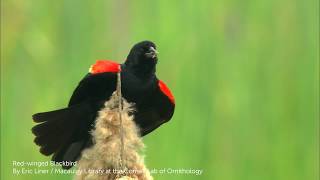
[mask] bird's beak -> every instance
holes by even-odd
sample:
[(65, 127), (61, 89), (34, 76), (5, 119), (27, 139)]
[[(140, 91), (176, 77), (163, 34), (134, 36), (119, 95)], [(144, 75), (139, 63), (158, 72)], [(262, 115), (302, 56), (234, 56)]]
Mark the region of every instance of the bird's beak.
[(150, 47), (149, 50), (149, 52), (144, 54), (149, 58), (154, 58), (158, 56), (156, 55), (160, 53), (153, 47)]

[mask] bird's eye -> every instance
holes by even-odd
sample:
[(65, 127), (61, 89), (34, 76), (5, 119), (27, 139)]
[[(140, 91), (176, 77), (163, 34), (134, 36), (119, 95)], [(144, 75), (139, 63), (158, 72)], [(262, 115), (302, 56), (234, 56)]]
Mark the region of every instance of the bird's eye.
[(149, 47), (144, 47), (143, 50), (144, 52), (148, 52), (149, 51)]

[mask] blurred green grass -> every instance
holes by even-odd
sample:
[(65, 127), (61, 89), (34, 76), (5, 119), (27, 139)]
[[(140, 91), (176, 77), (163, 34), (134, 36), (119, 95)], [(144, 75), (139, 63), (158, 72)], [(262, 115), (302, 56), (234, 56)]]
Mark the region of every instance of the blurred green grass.
[[(175, 95), (177, 107), (173, 120), (145, 138), (146, 148), (146, 162), (149, 168), (197, 168), (205, 170), (202, 176), (195, 176), (160, 174), (154, 175), (156, 179), (172, 179), (271, 180), (315, 180), (319, 178), (319, 9), (319, 1), (278, 0), (247, 1), (225, 0), (212, 1), (208, 0), (196, 1), (146, 1), (33, 1), (3, 0), (1, 5), (1, 179), (33, 180), (40, 179), (57, 179), (57, 175), (35, 175), (13, 176), (12, 171), (12, 161), (37, 161), (50, 159), (40, 155), (30, 130), (33, 125), (31, 115), (36, 112), (57, 109), (65, 106), (74, 88), (96, 59), (112, 59), (122, 63), (133, 43), (146, 39), (154, 41), (158, 46), (160, 53), (160, 60), (157, 69), (158, 76), (166, 82)], [(60, 175), (58, 179), (71, 179), (71, 175)]]

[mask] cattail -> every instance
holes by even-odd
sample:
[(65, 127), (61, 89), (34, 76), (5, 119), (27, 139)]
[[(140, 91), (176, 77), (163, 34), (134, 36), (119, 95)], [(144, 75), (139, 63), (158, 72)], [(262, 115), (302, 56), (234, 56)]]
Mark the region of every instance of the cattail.
[(78, 172), (75, 177), (76, 180), (112, 180), (116, 179), (121, 180), (151, 180), (153, 179), (149, 171), (144, 164), (144, 159), (141, 153), (144, 147), (144, 145), (139, 134), (139, 130), (134, 121), (132, 113), (134, 111), (133, 104), (129, 104), (126, 100), (121, 97), (121, 93), (116, 93), (120, 90), (117, 89), (110, 98), (110, 100), (105, 102), (104, 109), (100, 110), (96, 119), (94, 128), (91, 133), (93, 138), (93, 145), (83, 151), (77, 166), (78, 168)]

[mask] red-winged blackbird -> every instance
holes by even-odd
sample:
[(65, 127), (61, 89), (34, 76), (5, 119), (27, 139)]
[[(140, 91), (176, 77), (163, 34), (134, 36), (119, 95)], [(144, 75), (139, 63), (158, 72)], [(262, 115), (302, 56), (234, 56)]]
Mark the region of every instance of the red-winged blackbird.
[[(128, 101), (135, 104), (134, 120), (140, 129), (141, 136), (148, 134), (172, 118), (175, 106), (174, 98), (170, 91), (164, 83), (156, 77), (157, 52), (155, 44), (149, 41), (143, 41), (133, 46), (126, 60), (122, 65), (111, 61), (101, 60), (96, 62), (90, 69), (88, 74), (82, 79), (77, 87), (74, 91), (67, 108), (53, 111), (34, 114), (32, 119), (39, 124), (31, 128), (36, 137), (34, 141), (37, 145), (41, 146), (40, 152), (47, 156), (53, 154), (52, 160), (57, 162), (70, 161), (77, 161), (83, 149), (92, 145), (92, 139), (90, 131), (93, 127), (97, 113), (115, 90), (117, 82), (117, 73), (121, 71), (121, 88), (123, 97)], [(63, 168), (69, 168), (72, 166), (63, 166)]]

